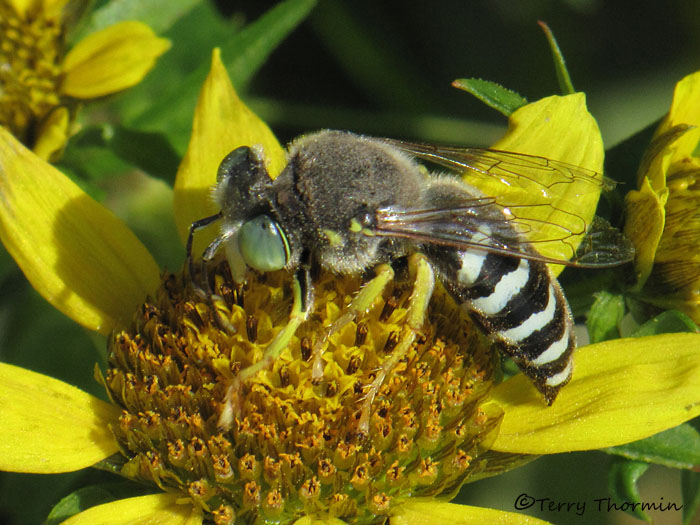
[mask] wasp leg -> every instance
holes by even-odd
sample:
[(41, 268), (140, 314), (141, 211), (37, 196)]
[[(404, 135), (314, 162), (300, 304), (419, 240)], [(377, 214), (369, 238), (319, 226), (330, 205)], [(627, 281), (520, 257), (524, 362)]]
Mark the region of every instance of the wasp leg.
[(307, 319), (309, 313), (313, 306), (313, 290), (308, 269), (300, 269), (298, 273), (294, 278), (292, 283), (293, 299), (292, 309), (288, 323), (275, 337), (265, 350), (261, 359), (257, 362), (241, 370), (233, 379), (228, 387), (225, 397), (223, 408), (218, 420), (218, 429), (229, 430), (232, 426), (234, 417), (241, 412), (241, 389), (244, 383), (255, 376), (261, 371), (270, 368), (282, 352), (290, 343), (299, 326)]
[(207, 247), (204, 252), (201, 259), (199, 276), (196, 275), (194, 268), (194, 261), (192, 255), (192, 249), (195, 232), (208, 226), (222, 217), (222, 212), (216, 214), (199, 220), (192, 223), (190, 227), (186, 247), (186, 262), (192, 284), (193, 284), (196, 294), (206, 301), (210, 301), (215, 322), (223, 329), (230, 333), (235, 333), (236, 329), (221, 313), (221, 303), (223, 300), (220, 296), (214, 293), (209, 284), (207, 265), (214, 257), (220, 246), (230, 237), (230, 233), (225, 233), (216, 237)]
[(329, 326), (313, 347), (313, 354), (312, 382), (316, 385), (321, 383), (323, 379), (323, 371), (324, 363), (322, 358), (323, 348), (330, 336), (339, 331), (349, 323), (356, 319), (359, 315), (367, 312), (371, 307), (374, 302), (383, 292), (386, 286), (394, 277), (394, 270), (389, 264), (381, 264), (376, 269), (376, 273), (375, 277), (363, 285), (344, 313)]
[[(202, 290), (200, 283), (195, 283), (195, 280), (194, 264), (192, 256), (192, 250), (194, 235), (196, 232), (208, 226), (222, 217), (222, 213), (220, 212), (214, 215), (197, 220), (190, 225), (186, 247), (186, 251), (187, 265), (192, 282), (196, 284), (199, 290)], [(216, 245), (215, 252), (221, 242), (220, 240)], [(212, 244), (216, 243), (216, 238), (215, 240)], [(207, 251), (210, 250), (208, 246)]]
[(433, 267), (423, 254), (415, 253), (408, 258), (410, 273), (414, 280), (413, 290), (409, 299), (407, 317), (400, 340), (390, 356), (386, 358), (379, 369), (375, 378), (370, 385), (362, 405), (361, 414), (358, 423), (358, 434), (362, 436), (369, 436), (371, 408), (375, 398), (386, 378), (394, 368), (405, 356), (416, 339), (418, 333), (424, 324), (426, 312), (433, 292), (435, 281), (435, 275)]
[[(222, 329), (231, 334), (236, 333), (236, 330), (232, 323), (222, 314), (222, 310), (226, 311), (227, 308), (222, 297), (214, 292), (211, 288), (207, 269), (207, 264), (213, 260), (219, 248), (232, 235), (227, 232), (216, 237), (207, 247), (202, 255), (199, 282), (195, 282), (194, 278), (191, 280), (195, 283), (197, 294), (210, 303), (214, 319), (218, 326)], [(193, 266), (191, 257), (189, 257), (190, 272), (192, 273)], [(188, 250), (190, 249), (191, 235), (188, 241)], [(206, 219), (211, 219), (217, 216), (213, 216)]]

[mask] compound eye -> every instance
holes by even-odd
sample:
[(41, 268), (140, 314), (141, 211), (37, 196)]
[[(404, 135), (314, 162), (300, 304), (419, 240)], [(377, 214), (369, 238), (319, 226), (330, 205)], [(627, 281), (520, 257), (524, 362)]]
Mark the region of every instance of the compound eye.
[(289, 258), (289, 247), (286, 237), (278, 224), (266, 215), (260, 215), (242, 224), (238, 234), (238, 242), (241, 255), (248, 266), (260, 271), (272, 271), (282, 269), (286, 264)]

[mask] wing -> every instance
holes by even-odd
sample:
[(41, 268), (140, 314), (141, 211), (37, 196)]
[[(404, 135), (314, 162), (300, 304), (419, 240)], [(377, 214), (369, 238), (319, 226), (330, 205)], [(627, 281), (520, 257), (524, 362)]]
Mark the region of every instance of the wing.
[[(382, 139), (398, 149), (424, 160), (464, 173), (465, 185), (478, 187), (463, 197), (452, 196), (449, 207), (425, 209), (388, 207), (378, 210), (376, 234), (406, 238), (419, 242), (449, 246), (459, 249), (475, 248), (497, 253), (571, 266), (600, 268), (622, 264), (633, 259), (634, 249), (630, 241), (603, 219), (596, 217), (589, 219), (577, 212), (583, 200), (592, 197), (595, 201), (599, 192), (613, 188), (615, 184), (594, 171), (542, 157), (488, 149), (445, 147)], [(556, 249), (547, 249), (555, 244)]]
[[(464, 202), (464, 206), (441, 209), (400, 209), (396, 207), (378, 209), (376, 216), (377, 221), (374, 233), (378, 235), (411, 239), (415, 242), (447, 246), (462, 250), (469, 249), (481, 249), (489, 252), (552, 263), (587, 268), (602, 268), (615, 266), (632, 261), (634, 257), (634, 248), (631, 242), (617, 229), (601, 218), (595, 217), (585, 232), (584, 240), (579, 243), (580, 232), (574, 232), (550, 223), (537, 223), (530, 219), (521, 220), (507, 210), (503, 210), (502, 217), (475, 218), (475, 210), (478, 217), (484, 207), (500, 207), (496, 202), (488, 198), (478, 198), (470, 202)], [(538, 244), (558, 242), (566, 247), (562, 256), (544, 256), (538, 250)], [(535, 234), (546, 228), (548, 237), (539, 239)], [(559, 236), (552, 236), (552, 231), (559, 231)]]
[(480, 148), (464, 148), (409, 142), (392, 139), (380, 139), (384, 142), (413, 156), (459, 172), (469, 171), (468, 178), (485, 178), (492, 182), (496, 181), (506, 188), (519, 187), (529, 191), (535, 190), (545, 196), (553, 197), (558, 185), (577, 183), (581, 194), (593, 191), (610, 191), (618, 184), (611, 179), (602, 176), (595, 171), (561, 161), (539, 156), (513, 152)]

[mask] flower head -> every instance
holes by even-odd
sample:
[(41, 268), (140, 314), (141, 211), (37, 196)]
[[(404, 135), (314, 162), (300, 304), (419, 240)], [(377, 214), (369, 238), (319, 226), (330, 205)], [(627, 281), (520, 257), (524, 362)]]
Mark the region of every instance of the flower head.
[(435, 300), (421, 340), (413, 346), (374, 400), (367, 436), (359, 430), (364, 397), (376, 371), (399, 343), (406, 320), (406, 288), (396, 285), (359, 323), (351, 323), (329, 339), (323, 383), (313, 381), (312, 344), (343, 311), (360, 285), (359, 279), (341, 279), (326, 273), (317, 286), (318, 309), (272, 366), (243, 384), (242, 400), (229, 430), (217, 423), (225, 402), (226, 385), (243, 369), (260, 359), (267, 345), (287, 322), (289, 276), (283, 272), (250, 278), (245, 287), (234, 285), (225, 263), (220, 264), (212, 278), (218, 298), (210, 306), (180, 276), (166, 275), (157, 295), (141, 307), (131, 327), (110, 336), (110, 363), (105, 380), (111, 396), (124, 410), (113, 430), (125, 458), (119, 473), (166, 488), (178, 488), (223, 524), (230, 515), (244, 521), (263, 520), (289, 522), (306, 515), (326, 515), (363, 523), (379, 515), (388, 515), (409, 497), (451, 494), (465, 479), (485, 468), (481, 456), (499, 423), (501, 412), (496, 405), (487, 403), (494, 368), (489, 349), (480, 343), (472, 325), (448, 297)]
[(660, 308), (681, 310), (696, 322), (700, 322), (700, 159), (695, 152), (700, 136), (700, 88), (700, 72), (685, 78), (677, 84), (671, 109), (659, 127), (638, 172), (639, 189), (631, 192), (626, 196), (627, 222), (625, 232), (634, 242), (637, 248), (635, 297)]
[[(0, 365), (0, 416), (2, 422), (0, 469), (31, 472), (63, 472), (96, 465), (158, 488), (164, 492), (93, 507), (71, 518), (68, 523), (123, 522), (151, 518), (166, 523), (201, 523), (205, 517), (218, 523), (258, 520), (279, 523), (325, 521), (411, 523), (427, 517), (449, 519), (456, 523), (521, 522), (523, 516), (445, 503), (466, 479), (489, 474), (490, 458), (600, 448), (638, 439), (675, 425), (699, 414), (700, 356), (695, 352), (700, 336), (683, 333), (629, 341), (612, 341), (578, 350), (575, 377), (549, 408), (521, 375), (493, 387), (493, 355), (463, 313), (443, 291), (436, 291), (421, 332), (372, 401), (366, 432), (359, 431), (366, 384), (402, 337), (406, 321), (405, 300), (411, 281), (394, 280), (365, 315), (330, 335), (324, 353), (324, 382), (314, 382), (312, 353), (320, 333), (344, 312), (360, 283), (359, 278), (319, 275), (316, 309), (270, 366), (244, 381), (237, 405), (229, 408), (226, 389), (239, 373), (259, 361), (266, 346), (288, 322), (291, 302), (290, 277), (284, 273), (250, 274), (246, 285), (235, 285), (223, 260), (210, 266), (207, 295), (187, 272), (161, 275), (151, 257), (124, 225), (0, 128), (0, 237), (34, 286), (60, 310), (87, 327), (109, 335), (109, 364), (103, 380), (113, 404), (104, 403), (56, 380), (8, 365)], [(265, 125), (237, 98), (216, 53), (198, 105), (191, 144), (176, 182), (176, 208), (184, 237), (191, 221), (212, 214), (207, 196), (221, 158), (240, 144), (262, 144), (270, 173), (278, 173), (284, 162), (283, 151)], [(518, 133), (538, 134), (562, 115), (587, 117), (580, 95), (532, 104), (514, 116), (508, 139), (518, 142)], [(232, 408), (231, 424), (221, 425), (220, 414)], [(29, 184), (38, 173), (46, 184)]]
[(149, 27), (139, 22), (124, 22), (113, 25), (86, 37), (66, 53), (65, 44), (67, 0), (37, 0), (33, 1), (13, 0), (1, 0), (0, 5), (0, 107), (0, 125), (7, 127), (19, 140), (33, 148), (40, 157), (47, 159), (61, 151), (69, 135), (69, 125), (75, 109), (75, 101), (99, 97), (125, 89), (139, 82), (153, 66), (156, 59), (171, 46), (167, 40), (156, 37)]

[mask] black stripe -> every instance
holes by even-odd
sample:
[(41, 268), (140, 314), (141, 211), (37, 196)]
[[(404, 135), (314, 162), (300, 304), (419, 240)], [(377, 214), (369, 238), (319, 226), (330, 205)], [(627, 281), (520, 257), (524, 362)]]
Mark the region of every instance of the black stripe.
[(517, 269), (521, 259), (514, 257), (508, 257), (498, 254), (488, 253), (484, 260), (478, 277), (474, 285), (466, 289), (463, 293), (466, 299), (475, 299), (488, 296), (492, 294), (503, 276)]
[(536, 387), (544, 396), (548, 404), (551, 405), (561, 388), (565, 386), (571, 379), (571, 375), (561, 383), (555, 386), (549, 386), (545, 383), (550, 377), (564, 370), (570, 361), (573, 350), (575, 346), (570, 339), (570, 343), (564, 358), (554, 362), (557, 364), (556, 369), (552, 366), (540, 367), (521, 365), (520, 368), (533, 382)]
[(424, 246), (424, 253), (429, 256), (432, 263), (440, 275), (440, 279), (443, 285), (454, 297), (457, 302), (462, 303), (466, 301), (464, 293), (469, 289), (458, 284), (457, 275), (462, 263), (461, 258), (462, 251), (457, 250), (453, 248), (430, 245)]
[(528, 266), (528, 280), (521, 290), (511, 298), (502, 310), (496, 314), (489, 316), (489, 325), (495, 331), (504, 331), (520, 325), (532, 315), (545, 309), (549, 299), (549, 287), (551, 280), (546, 266), (538, 261), (524, 261)]
[(532, 361), (543, 353), (555, 342), (561, 339), (566, 329), (569, 319), (567, 308), (565, 303), (563, 303), (559, 294), (555, 293), (555, 314), (552, 320), (539, 330), (536, 331), (518, 343), (519, 348), (518, 352), (522, 358)]

